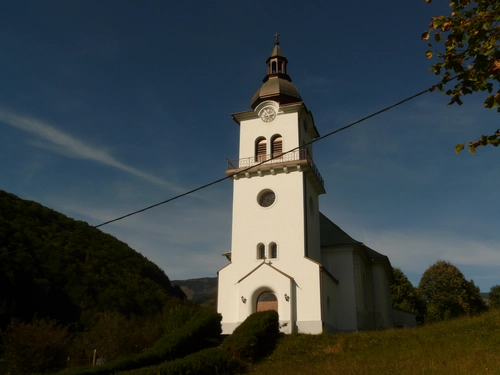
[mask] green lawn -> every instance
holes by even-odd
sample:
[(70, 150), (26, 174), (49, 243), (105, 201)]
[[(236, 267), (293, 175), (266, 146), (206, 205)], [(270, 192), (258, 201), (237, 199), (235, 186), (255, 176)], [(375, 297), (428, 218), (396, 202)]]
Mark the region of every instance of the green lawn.
[(500, 374), (500, 310), (496, 309), (477, 317), (452, 320), (415, 329), (398, 329), (386, 331), (358, 332), (347, 334), (328, 334), (316, 335), (294, 334), (281, 337), (273, 354), (252, 367), (251, 374), (291, 375), (296, 374), (431, 374)]

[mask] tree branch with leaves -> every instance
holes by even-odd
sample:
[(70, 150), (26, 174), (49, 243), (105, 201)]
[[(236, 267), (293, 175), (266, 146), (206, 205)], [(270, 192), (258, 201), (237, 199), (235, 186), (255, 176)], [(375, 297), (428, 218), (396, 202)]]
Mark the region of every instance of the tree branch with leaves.
[[(441, 82), (434, 87), (451, 97), (449, 105), (454, 104), (463, 105), (462, 96), (481, 91), (489, 92), (484, 102), (485, 108), (500, 110), (500, 0), (449, 0), (451, 14), (432, 17), (429, 26), (429, 30), (424, 32), (421, 37), (428, 42), (429, 49), (426, 53), (427, 58), (437, 57), (439, 61), (433, 64), (430, 69), (434, 73), (441, 76)], [(496, 147), (500, 144), (500, 128), (491, 135), (484, 135), (474, 141), (468, 142), (469, 152), (474, 153), (477, 147), (490, 144)], [(457, 154), (465, 148), (465, 144), (456, 144)], [(456, 81), (452, 89), (444, 87), (451, 81)], [(428, 4), (433, 0), (425, 0)]]

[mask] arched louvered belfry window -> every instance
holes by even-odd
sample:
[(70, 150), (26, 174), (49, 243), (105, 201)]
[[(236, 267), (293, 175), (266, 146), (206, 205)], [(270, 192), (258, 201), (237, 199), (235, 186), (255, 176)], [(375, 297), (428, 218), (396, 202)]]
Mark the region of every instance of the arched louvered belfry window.
[(269, 258), (274, 259), (278, 258), (277, 257), (277, 244), (273, 242), (269, 244)]
[(266, 160), (267, 144), (267, 142), (265, 138), (259, 138), (256, 140), (255, 147), (255, 161), (260, 162)]
[(260, 242), (257, 246), (257, 259), (265, 259), (265, 245), (261, 243)]
[(271, 144), (271, 153), (273, 158), (278, 158), (282, 155), (283, 151), (282, 139), (281, 135), (277, 135), (273, 136)]

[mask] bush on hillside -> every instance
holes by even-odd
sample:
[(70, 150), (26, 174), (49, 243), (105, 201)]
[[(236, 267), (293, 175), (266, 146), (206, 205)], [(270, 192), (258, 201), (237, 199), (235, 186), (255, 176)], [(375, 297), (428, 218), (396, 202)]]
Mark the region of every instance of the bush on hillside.
[(182, 327), (189, 321), (194, 313), (195, 313), (196, 305), (191, 306), (187, 304), (180, 304), (171, 308), (165, 313), (164, 324), (164, 333), (168, 334), (173, 331)]
[(469, 316), (478, 314), (486, 310), (486, 306), (480, 294), (479, 289), (472, 280), (468, 281), (459, 269), (450, 263), (445, 261), (438, 261), (424, 272), (419, 285), (419, 290), (427, 306), (425, 322), (434, 322), (466, 315)]
[(215, 374), (222, 375), (230, 375), (244, 373), (246, 369), (246, 364), (238, 360), (233, 358), (229, 352), (221, 348), (208, 348), (180, 359), (162, 364), (157, 366), (144, 368), (127, 372), (122, 375), (183, 375), (187, 374), (194, 375), (211, 375)]
[(139, 369), (143, 367), (154, 366), (167, 361), (175, 360), (209, 347), (213, 347), (219, 343), (221, 331), (221, 315), (211, 311), (205, 310), (201, 310), (195, 313), (185, 325), (166, 334), (151, 348), (140, 354), (114, 361), (102, 366), (89, 368), (73, 369), (63, 374), (68, 375), (81, 375), (85, 374), (102, 375), (114, 374), (118, 372)]
[(10, 325), (7, 331), (1, 333), (3, 344), (3, 359), (5, 363), (5, 367), (10, 374), (22, 375), (37, 374), (60, 370), (66, 366), (68, 341), (69, 343), (67, 328), (57, 326), (56, 322), (51, 320), (38, 320), (30, 324), (13, 321)]
[(491, 287), (488, 297), (489, 302), (489, 306), (493, 308), (500, 308), (500, 285), (495, 285)]
[(251, 315), (239, 326), (235, 330), (232, 334), (224, 340), (222, 347), (229, 351), (233, 357), (251, 363), (271, 353), (275, 346), (279, 335), (279, 317), (276, 311), (270, 310), (268, 311), (258, 312)]
[(395, 308), (415, 314), (418, 322), (422, 323), (425, 315), (425, 304), (419, 292), (418, 288), (414, 287), (402, 270), (398, 268), (393, 268), (394, 279), (390, 286), (390, 290), (392, 306)]
[(94, 315), (95, 321), (90, 328), (84, 332), (77, 334), (71, 349), (71, 357), (81, 357), (92, 358), (95, 349), (99, 358), (105, 358), (107, 362), (123, 357), (141, 353), (146, 349), (153, 346), (155, 342), (160, 339), (164, 331), (161, 316), (153, 318), (145, 319), (141, 317), (134, 317), (128, 318), (117, 312), (110, 311)]

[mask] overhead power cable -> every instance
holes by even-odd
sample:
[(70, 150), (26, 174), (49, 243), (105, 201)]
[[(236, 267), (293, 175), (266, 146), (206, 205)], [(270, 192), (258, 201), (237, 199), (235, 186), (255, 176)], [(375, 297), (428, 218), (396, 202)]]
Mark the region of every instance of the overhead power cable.
[(105, 222), (92, 227), (94, 228), (98, 228), (106, 225), (143, 212), (196, 192), (216, 184), (232, 177), (237, 174), (245, 172), (257, 166), (267, 163), (275, 158), (288, 154), (309, 145), (342, 131), (369, 119), (389, 110), (413, 99), (424, 94), (433, 88), (429, 88), (383, 109), (373, 113), (347, 125), (317, 138), (301, 146), (296, 147), (285, 152), (278, 156), (272, 157), (234, 173), (227, 175), (227, 176), (211, 182), (186, 192), (163, 201), (130, 213)]
[[(249, 170), (263, 164), (267, 163), (276, 157), (272, 157), (270, 158), (258, 163), (244, 169), (240, 169), (236, 172), (208, 183), (186, 192), (157, 203), (129, 213), (124, 215), (97, 225), (91, 226), (84, 230), (64, 236), (66, 238), (89, 231), (93, 229), (102, 227), (109, 224), (119, 221), (134, 215), (147, 211), (151, 209), (168, 203), (178, 199), (209, 187), (231, 178), (235, 175)], [(301, 146), (296, 147), (281, 154), (279, 157), (295, 151), (345, 130), (369, 119), (388, 111), (416, 98), (428, 92), (434, 91), (437, 85), (437, 84), (431, 87), (389, 106), (375, 112), (349, 124), (339, 128), (315, 139)], [(52, 239), (24, 248), (5, 253), (2, 255), (8, 255), (20, 251), (29, 250), (49, 243), (61, 237), (57, 237)], [(449, 80), (455, 79), (454, 77)]]

